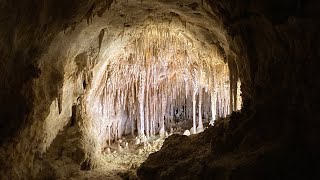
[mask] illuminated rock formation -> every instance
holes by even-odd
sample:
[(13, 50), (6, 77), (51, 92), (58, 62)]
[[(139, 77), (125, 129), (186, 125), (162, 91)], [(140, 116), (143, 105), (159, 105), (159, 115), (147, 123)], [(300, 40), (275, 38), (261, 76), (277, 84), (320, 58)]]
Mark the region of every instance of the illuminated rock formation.
[[(313, 165), (317, 163), (319, 149), (318, 122), (315, 117), (319, 117), (318, 96), (319, 86), (314, 77), (319, 77), (319, 23), (319, 2), (315, 0), (304, 1), (296, 0), (260, 0), (254, 1), (224, 0), (158, 0), (49, 0), (43, 1), (21, 0), (0, 0), (0, 165), (0, 179), (42, 179), (119, 178), (119, 168), (110, 162), (106, 166), (105, 153), (109, 157), (125, 153), (127, 145), (120, 144), (117, 154), (117, 141), (131, 135), (137, 143), (129, 142), (128, 147), (140, 153), (141, 157), (160, 148), (164, 137), (173, 134), (165, 142), (162, 150), (152, 155), (138, 170), (139, 178), (186, 178), (192, 175), (196, 178), (212, 178), (221, 179), (237, 177), (241, 179), (291, 179), (296, 175), (307, 174), (302, 179), (317, 179), (307, 170), (316, 171)], [(155, 137), (162, 141), (154, 146), (151, 141), (156, 142)], [(186, 131), (189, 136), (178, 136)], [(138, 163), (131, 163), (136, 169)], [(213, 125), (207, 129), (207, 124)]]

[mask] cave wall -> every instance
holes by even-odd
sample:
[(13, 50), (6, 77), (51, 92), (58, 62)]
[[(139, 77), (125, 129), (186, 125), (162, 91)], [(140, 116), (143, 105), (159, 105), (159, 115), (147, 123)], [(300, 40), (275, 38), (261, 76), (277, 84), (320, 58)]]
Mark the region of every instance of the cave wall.
[[(1, 14), (2, 20), (1, 32), (1, 55), (2, 59), (1, 68), (1, 102), (6, 105), (2, 107), (1, 120), (2, 133), (1, 138), (1, 143), (3, 143), (9, 138), (15, 135), (18, 130), (28, 118), (23, 116), (32, 112), (33, 102), (33, 95), (31, 91), (30, 83), (32, 79), (38, 77), (41, 73), (37, 63), (41, 56), (46, 51), (52, 40), (58, 33), (64, 30), (72, 29), (83, 20), (89, 20), (94, 15), (102, 15), (102, 11), (109, 7), (112, 1), (64, 1), (48, 1), (40, 2), (23, 0), (25, 1), (1, 1)], [(63, 68), (60, 65), (56, 71), (51, 73), (52, 79), (57, 80), (54, 84), (59, 84), (51, 87), (53, 92), (50, 95), (51, 99), (56, 98), (58, 89), (61, 87), (62, 73), (59, 68)], [(10, 129), (8, 126), (6, 123), (10, 123)], [(10, 118), (10, 121), (5, 121)]]
[[(319, 2), (313, 1), (265, 1), (261, 0), (256, 2), (248, 1), (232, 1), (228, 2), (218, 1), (210, 1), (211, 5), (217, 7), (221, 7), (220, 14), (221, 14), (225, 24), (229, 29), (235, 43), (232, 43), (235, 49), (239, 50), (241, 67), (246, 67), (242, 73), (248, 73), (242, 75), (243, 89), (244, 106), (246, 111), (249, 107), (254, 113), (255, 126), (263, 138), (264, 141), (282, 136), (287, 136), (287, 140), (298, 141), (303, 147), (307, 147), (311, 150), (317, 142), (315, 134), (317, 128), (319, 124), (315, 119), (317, 116), (316, 104), (317, 98), (316, 91), (319, 87), (318, 83), (315, 83), (318, 73), (315, 67), (319, 65), (319, 32), (319, 23), (317, 22)], [(303, 143), (313, 143), (308, 145)]]
[[(0, 136), (1, 152), (0, 158), (2, 163), (1, 174), (1, 178), (31, 178), (39, 171), (33, 164), (40, 158), (39, 152), (43, 151), (43, 145), (48, 143), (44, 137), (49, 136), (50, 140), (50, 133), (44, 134), (41, 130), (45, 129), (45, 118), (49, 115), (50, 107), (55, 106), (52, 102), (57, 100), (62, 89), (64, 73), (64, 63), (56, 59), (57, 63), (52, 63), (52, 66), (46, 67), (40, 70), (39, 62), (43, 54), (46, 53), (52, 41), (60, 32), (73, 30), (81, 21), (90, 23), (94, 15), (101, 16), (104, 11), (111, 5), (112, 1), (97, 0), (87, 1), (30, 1), (24, 0), (10, 1), (2, 0), (0, 4), (1, 27), (0, 34), (1, 41), (0, 50), (1, 61), (0, 70), (0, 102), (1, 100), (0, 123), (1, 130)], [(33, 80), (41, 76), (43, 77), (35, 82)], [(34, 90), (36, 86), (41, 87), (40, 89)], [(57, 54), (54, 58), (62, 58)], [(55, 128), (50, 124), (48, 128)], [(43, 81), (44, 77), (48, 78)]]

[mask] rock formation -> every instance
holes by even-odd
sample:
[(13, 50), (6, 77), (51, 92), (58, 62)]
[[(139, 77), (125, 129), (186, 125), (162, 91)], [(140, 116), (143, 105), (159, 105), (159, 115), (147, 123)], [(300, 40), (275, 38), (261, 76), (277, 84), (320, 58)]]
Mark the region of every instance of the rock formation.
[[(319, 33), (319, 2), (315, 0), (262, 0), (252, 1), (230, 0), (180, 0), (145, 0), (48, 0), (44, 1), (20, 0), (0, 0), (0, 165), (0, 179), (48, 179), (71, 178), (53, 165), (65, 157), (73, 163), (71, 170), (89, 170), (103, 166), (102, 151), (116, 141), (127, 135), (138, 136), (140, 142), (145, 141), (160, 133), (164, 135), (173, 125), (173, 121), (178, 117), (190, 120), (194, 124), (190, 132), (202, 131), (205, 117), (214, 126), (197, 135), (185, 136), (173, 135), (168, 138), (160, 151), (151, 155), (138, 171), (139, 179), (191, 178), (196, 179), (289, 179), (315, 179), (319, 177), (316, 173), (319, 154), (318, 118), (319, 114), (319, 84), (316, 79), (319, 75), (320, 38)], [(108, 172), (101, 175), (108, 176)]]

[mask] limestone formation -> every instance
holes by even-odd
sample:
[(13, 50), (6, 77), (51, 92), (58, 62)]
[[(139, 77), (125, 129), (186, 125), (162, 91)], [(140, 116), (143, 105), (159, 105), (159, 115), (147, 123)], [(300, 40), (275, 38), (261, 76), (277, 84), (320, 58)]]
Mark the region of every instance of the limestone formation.
[(190, 136), (191, 134), (189, 130), (185, 130), (183, 134), (183, 135)]
[(239, 179), (318, 179), (319, 139), (319, 78), (320, 37), (319, 33), (320, 1), (316, 0), (227, 0), (47, 0), (43, 1), (29, 0), (0, 0), (0, 179), (128, 179), (136, 167), (146, 160), (138, 169), (137, 174), (140, 179)]

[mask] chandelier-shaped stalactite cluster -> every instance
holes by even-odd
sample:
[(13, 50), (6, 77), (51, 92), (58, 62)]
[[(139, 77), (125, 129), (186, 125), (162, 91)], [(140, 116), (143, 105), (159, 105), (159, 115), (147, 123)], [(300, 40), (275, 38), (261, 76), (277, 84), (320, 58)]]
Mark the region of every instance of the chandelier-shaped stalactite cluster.
[(151, 26), (144, 30), (139, 39), (132, 41), (129, 45), (125, 47), (122, 56), (109, 60), (103, 75), (97, 86), (93, 99), (94, 103), (90, 104), (90, 114), (93, 119), (101, 141), (106, 143), (106, 140), (121, 138), (122, 135), (131, 133), (136, 135), (149, 137), (158, 134), (164, 135), (166, 128), (170, 127), (176, 118), (183, 118), (193, 120), (193, 132), (202, 131), (203, 127), (202, 118), (214, 120), (219, 117), (224, 117), (230, 113), (232, 109), (230, 103), (233, 97), (239, 98), (238, 95), (237, 86), (231, 86), (237, 89), (230, 90), (229, 67), (223, 61), (218, 50), (212, 46), (210, 52), (200, 52), (195, 43), (182, 32), (173, 32), (166, 28), (155, 26)]

